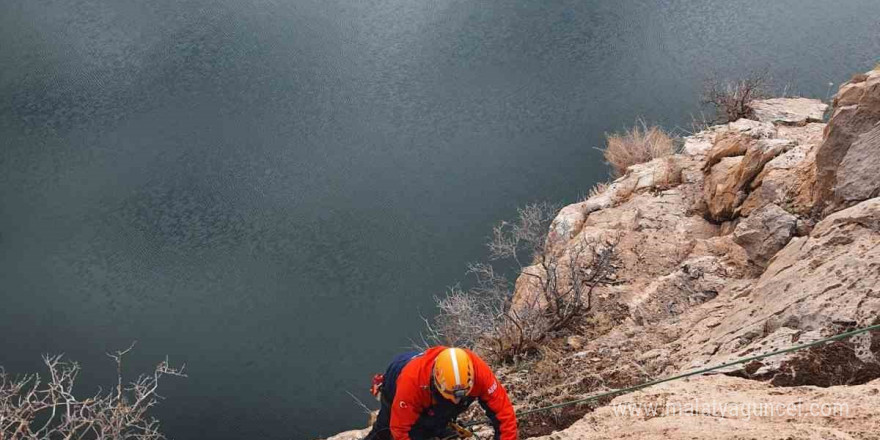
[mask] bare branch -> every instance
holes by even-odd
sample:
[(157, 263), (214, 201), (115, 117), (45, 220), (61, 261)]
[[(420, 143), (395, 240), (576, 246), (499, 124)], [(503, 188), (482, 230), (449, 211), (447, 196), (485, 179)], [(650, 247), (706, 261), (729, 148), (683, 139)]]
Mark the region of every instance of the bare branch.
[(36, 374), (13, 379), (0, 367), (0, 439), (83, 439), (87, 438), (106, 439), (158, 440), (165, 438), (158, 430), (159, 424), (157, 420), (148, 415), (148, 409), (155, 405), (160, 397), (156, 394), (159, 378), (164, 375), (185, 376), (183, 367), (179, 368), (171, 367), (167, 359), (160, 363), (151, 375), (145, 375), (125, 386), (122, 379), (122, 359), (133, 348), (134, 344), (127, 349), (108, 354), (116, 362), (118, 375), (115, 390), (108, 392), (100, 390), (94, 395), (82, 400), (75, 397), (72, 392), (80, 368), (77, 363), (64, 360), (62, 355), (51, 356), (46, 355), (42, 358), (48, 370), (48, 381), (43, 383)]
[[(619, 237), (598, 241), (585, 238), (568, 246), (563, 252), (549, 250), (545, 244), (547, 230), (556, 208), (548, 204), (533, 204), (518, 210), (517, 222), (501, 222), (495, 227), (489, 246), (490, 258), (512, 260), (520, 267), (520, 275), (528, 283), (514, 296), (514, 286), (489, 263), (475, 263), (468, 265), (467, 273), (475, 277), (475, 284), (466, 290), (457, 285), (449, 289), (444, 296), (434, 298), (439, 311), (432, 323), (423, 317), (429, 340), (460, 346), (469, 346), (488, 355), (497, 361), (514, 361), (537, 350), (539, 343), (554, 333), (568, 329), (578, 317), (591, 310), (594, 287), (609, 283), (617, 256), (616, 248)], [(532, 264), (525, 268), (520, 264), (519, 255), (528, 255)]]
[(744, 78), (736, 80), (720, 80), (716, 77), (708, 79), (704, 82), (704, 88), (701, 98), (701, 103), (713, 106), (716, 112), (716, 123), (722, 123), (732, 122), (742, 118), (753, 118), (754, 114), (750, 106), (753, 100), (769, 97), (769, 87), (770, 79), (769, 72), (765, 70), (751, 73)]

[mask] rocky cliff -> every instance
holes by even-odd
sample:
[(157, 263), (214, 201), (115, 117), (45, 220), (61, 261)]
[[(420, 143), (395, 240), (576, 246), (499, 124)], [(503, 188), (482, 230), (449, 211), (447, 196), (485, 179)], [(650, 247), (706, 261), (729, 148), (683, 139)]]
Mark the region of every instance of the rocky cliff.
[[(499, 371), (519, 409), (556, 403), (826, 337), (849, 329), (880, 323), (880, 69), (875, 69), (841, 86), (832, 103), (830, 120), (823, 122), (827, 106), (820, 101), (800, 98), (772, 99), (752, 103), (756, 119), (710, 127), (685, 139), (681, 153), (630, 167), (627, 173), (587, 200), (562, 208), (546, 236), (549, 248), (563, 259), (584, 238), (615, 237), (620, 258), (615, 283), (595, 288), (592, 308), (578, 333), (548, 343), (540, 362)], [(669, 383), (592, 406), (576, 407), (521, 421), (523, 438), (550, 431), (547, 426), (572, 425), (544, 439), (636, 438), (878, 438), (880, 423), (880, 334), (867, 334), (845, 341), (730, 368), (718, 374)], [(812, 401), (846, 404), (848, 415), (825, 417), (722, 414), (697, 408), (683, 413), (619, 413), (627, 405), (659, 402), (681, 406), (698, 399), (704, 402), (753, 403), (803, 406)], [(520, 276), (514, 297), (535, 295), (529, 277)], [(334, 438), (354, 438), (363, 432), (350, 432)]]
[[(835, 96), (828, 123), (821, 123), (825, 104), (807, 99), (773, 99), (754, 103), (756, 119), (710, 127), (685, 139), (683, 153), (632, 167), (601, 194), (561, 210), (547, 238), (562, 255), (582, 235), (621, 234), (622, 263), (620, 284), (601, 288), (595, 313), (617, 311), (604, 334), (571, 339), (557, 363), (565, 366), (571, 395), (623, 386), (815, 340), (857, 327), (880, 324), (880, 68), (846, 82)], [(720, 374), (672, 383), (618, 398), (598, 409), (582, 408), (586, 416), (568, 428), (543, 439), (612, 438), (878, 438), (880, 415), (876, 401), (880, 388), (880, 334), (865, 334), (850, 340), (731, 368)], [(614, 411), (633, 402), (686, 402), (696, 399), (715, 402), (767, 404), (831, 400), (848, 405), (849, 415), (836, 417), (748, 417), (695, 410), (687, 414), (619, 414)], [(521, 283), (517, 295), (528, 295), (529, 283)], [(514, 384), (526, 380), (516, 373), (507, 379)]]

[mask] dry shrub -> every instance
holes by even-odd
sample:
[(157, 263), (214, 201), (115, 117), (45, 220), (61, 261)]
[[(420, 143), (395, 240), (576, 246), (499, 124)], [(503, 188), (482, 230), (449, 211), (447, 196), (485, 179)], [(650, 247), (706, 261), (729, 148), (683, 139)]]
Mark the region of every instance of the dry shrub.
[(717, 123), (726, 123), (735, 121), (742, 118), (754, 118), (754, 113), (750, 105), (753, 100), (769, 97), (770, 78), (768, 72), (753, 72), (743, 79), (733, 80), (720, 80), (716, 78), (707, 79), (704, 83), (704, 87), (701, 99), (701, 104), (714, 106), (715, 110)]
[(547, 247), (546, 234), (557, 207), (547, 204), (533, 204), (520, 209), (518, 219), (513, 222), (501, 222), (494, 228), (492, 237), (488, 245), (491, 260), (508, 267), (513, 263), (532, 288), (521, 298), (514, 298), (515, 285), (489, 263), (469, 264), (468, 273), (476, 278), (474, 285), (466, 290), (455, 286), (443, 296), (435, 298), (439, 312), (432, 323), (425, 319), (427, 328), (421, 346), (437, 343), (471, 347), (496, 363), (513, 362), (535, 353), (548, 341), (571, 330), (582, 316), (591, 311), (594, 287), (610, 284), (619, 257), (617, 247), (620, 237), (616, 236), (593, 240), (585, 237), (570, 245), (562, 256)]
[(601, 150), (605, 159), (611, 166), (615, 177), (622, 176), (630, 166), (651, 161), (656, 158), (669, 156), (675, 153), (675, 144), (672, 138), (661, 128), (657, 126), (648, 127), (643, 121), (639, 121), (636, 125), (622, 134), (617, 133), (606, 135), (606, 147)]
[(161, 440), (165, 438), (159, 431), (159, 422), (148, 412), (162, 398), (156, 393), (160, 379), (166, 376), (186, 376), (183, 369), (170, 366), (167, 360), (159, 363), (153, 372), (141, 376), (128, 384), (124, 383), (122, 375), (122, 357), (130, 351), (130, 349), (108, 354), (117, 364), (117, 377), (114, 386), (83, 397), (74, 397), (73, 390), (80, 368), (77, 363), (63, 360), (62, 356), (43, 356), (48, 372), (47, 377), (36, 374), (14, 377), (0, 368), (0, 439), (108, 439)]

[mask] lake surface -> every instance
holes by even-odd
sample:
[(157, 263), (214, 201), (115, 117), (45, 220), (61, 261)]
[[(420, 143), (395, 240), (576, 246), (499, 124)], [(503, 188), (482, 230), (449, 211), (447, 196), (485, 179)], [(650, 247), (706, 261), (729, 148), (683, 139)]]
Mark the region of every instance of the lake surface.
[(605, 133), (631, 125), (637, 117), (684, 130), (698, 113), (701, 80), (714, 72), (730, 77), (765, 67), (792, 92), (827, 99), (829, 87), (873, 66), (880, 56), (880, 3), (875, 0), (623, 1), (251, 1), (3, 0), (0, 11), (0, 364), (13, 374), (39, 370), (42, 353), (62, 353), (82, 363), (81, 391), (114, 384), (114, 366), (104, 353), (139, 341), (124, 370), (129, 375), (147, 371), (167, 354), (173, 363), (186, 363), (190, 378), (165, 380), (159, 391), (167, 398), (156, 411), (168, 435), (178, 439), (302, 439), (364, 425), (364, 417), (346, 390), (369, 402), (369, 377), (419, 335), (422, 314), (433, 314), (433, 295), (462, 280), (466, 262), (485, 257), (483, 243), (495, 221), (513, 216), (516, 207), (534, 201), (574, 202), (608, 174), (597, 150)]

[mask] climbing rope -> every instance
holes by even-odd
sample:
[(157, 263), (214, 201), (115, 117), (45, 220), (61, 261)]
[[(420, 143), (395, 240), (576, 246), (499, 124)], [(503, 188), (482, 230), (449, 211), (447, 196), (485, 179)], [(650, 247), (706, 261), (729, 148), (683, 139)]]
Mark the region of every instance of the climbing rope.
[[(663, 383), (674, 381), (728, 367), (787, 353), (793, 352), (820, 345), (829, 342), (836, 341), (871, 331), (880, 330), (880, 324), (850, 331), (812, 342), (801, 344), (772, 352), (740, 359), (710, 367), (657, 380), (647, 382), (626, 388), (608, 391), (584, 398), (543, 407), (525, 410), (515, 413), (518, 418), (527, 415), (598, 400), (603, 398), (625, 394)], [(460, 425), (468, 427), (489, 423), (488, 419), (468, 421)]]

